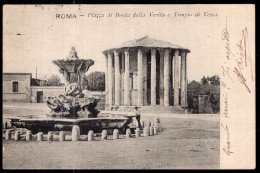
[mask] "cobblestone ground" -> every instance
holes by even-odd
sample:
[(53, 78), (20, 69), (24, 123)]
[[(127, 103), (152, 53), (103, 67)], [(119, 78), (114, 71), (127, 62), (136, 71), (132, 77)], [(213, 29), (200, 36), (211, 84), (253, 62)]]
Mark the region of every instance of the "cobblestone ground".
[[(219, 150), (219, 120), (218, 115), (194, 115), (163, 114), (155, 116), (159, 116), (164, 130), (158, 135), (153, 136), (127, 139), (121, 134), (119, 140), (112, 140), (111, 136), (105, 141), (99, 141), (98, 137), (95, 141), (78, 141), (74, 142), (70, 141), (61, 142), (55, 141), (44, 141), (40, 142), (36, 141), (9, 141), (3, 140), (3, 167), (6, 169), (41, 169), (45, 168), (58, 169), (131, 169), (178, 169), (183, 168), (188, 169), (201, 168), (205, 169), (210, 168), (219, 168), (220, 151)], [(33, 106), (29, 104), (24, 104), (14, 105), (4, 106), (4, 116), (16, 115), (21, 112), (25, 114), (30, 113), (43, 113), (42, 106)], [(146, 120), (155, 118), (153, 114), (142, 115), (142, 119)]]

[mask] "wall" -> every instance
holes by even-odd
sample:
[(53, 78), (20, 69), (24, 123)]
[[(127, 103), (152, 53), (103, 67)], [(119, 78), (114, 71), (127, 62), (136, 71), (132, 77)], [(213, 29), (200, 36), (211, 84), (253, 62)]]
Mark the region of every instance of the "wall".
[[(6, 102), (30, 102), (31, 93), (30, 92), (31, 74), (29, 73), (4, 73), (3, 76), (3, 101)], [(18, 92), (13, 92), (12, 89), (12, 82), (16, 82), (14, 81), (18, 82)]]
[(43, 93), (43, 98), (50, 96), (58, 96), (59, 94), (63, 94), (64, 92), (64, 86), (31, 86), (31, 102), (33, 103), (37, 103), (37, 91), (42, 91)]

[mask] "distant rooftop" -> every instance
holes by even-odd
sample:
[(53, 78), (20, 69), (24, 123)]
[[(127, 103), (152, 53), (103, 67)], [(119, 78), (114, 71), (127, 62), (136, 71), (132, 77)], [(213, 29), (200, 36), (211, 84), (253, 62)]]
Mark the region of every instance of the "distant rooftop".
[(32, 73), (3, 73), (3, 75), (32, 75)]
[(133, 40), (125, 42), (118, 46), (104, 51), (103, 53), (107, 52), (105, 51), (110, 51), (122, 48), (139, 47), (143, 47), (166, 48), (178, 49), (187, 50), (189, 53), (190, 51), (190, 50), (186, 48), (173, 44), (169, 42), (159, 40), (146, 36), (144, 37)]

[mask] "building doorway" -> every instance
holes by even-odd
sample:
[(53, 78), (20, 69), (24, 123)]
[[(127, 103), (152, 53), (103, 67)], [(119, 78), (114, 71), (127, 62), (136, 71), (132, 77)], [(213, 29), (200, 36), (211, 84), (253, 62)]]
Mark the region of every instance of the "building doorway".
[(37, 103), (43, 103), (43, 91), (37, 91)]

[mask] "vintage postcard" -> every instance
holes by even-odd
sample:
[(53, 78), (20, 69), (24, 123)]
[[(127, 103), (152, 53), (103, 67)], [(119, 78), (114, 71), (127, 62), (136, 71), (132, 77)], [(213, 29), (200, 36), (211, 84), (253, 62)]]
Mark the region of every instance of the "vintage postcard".
[(175, 5), (166, 4), (162, 5), (3, 5), (3, 96), (2, 161), (4, 169), (254, 169), (256, 165), (255, 120), (255, 6), (250, 4), (196, 5)]

